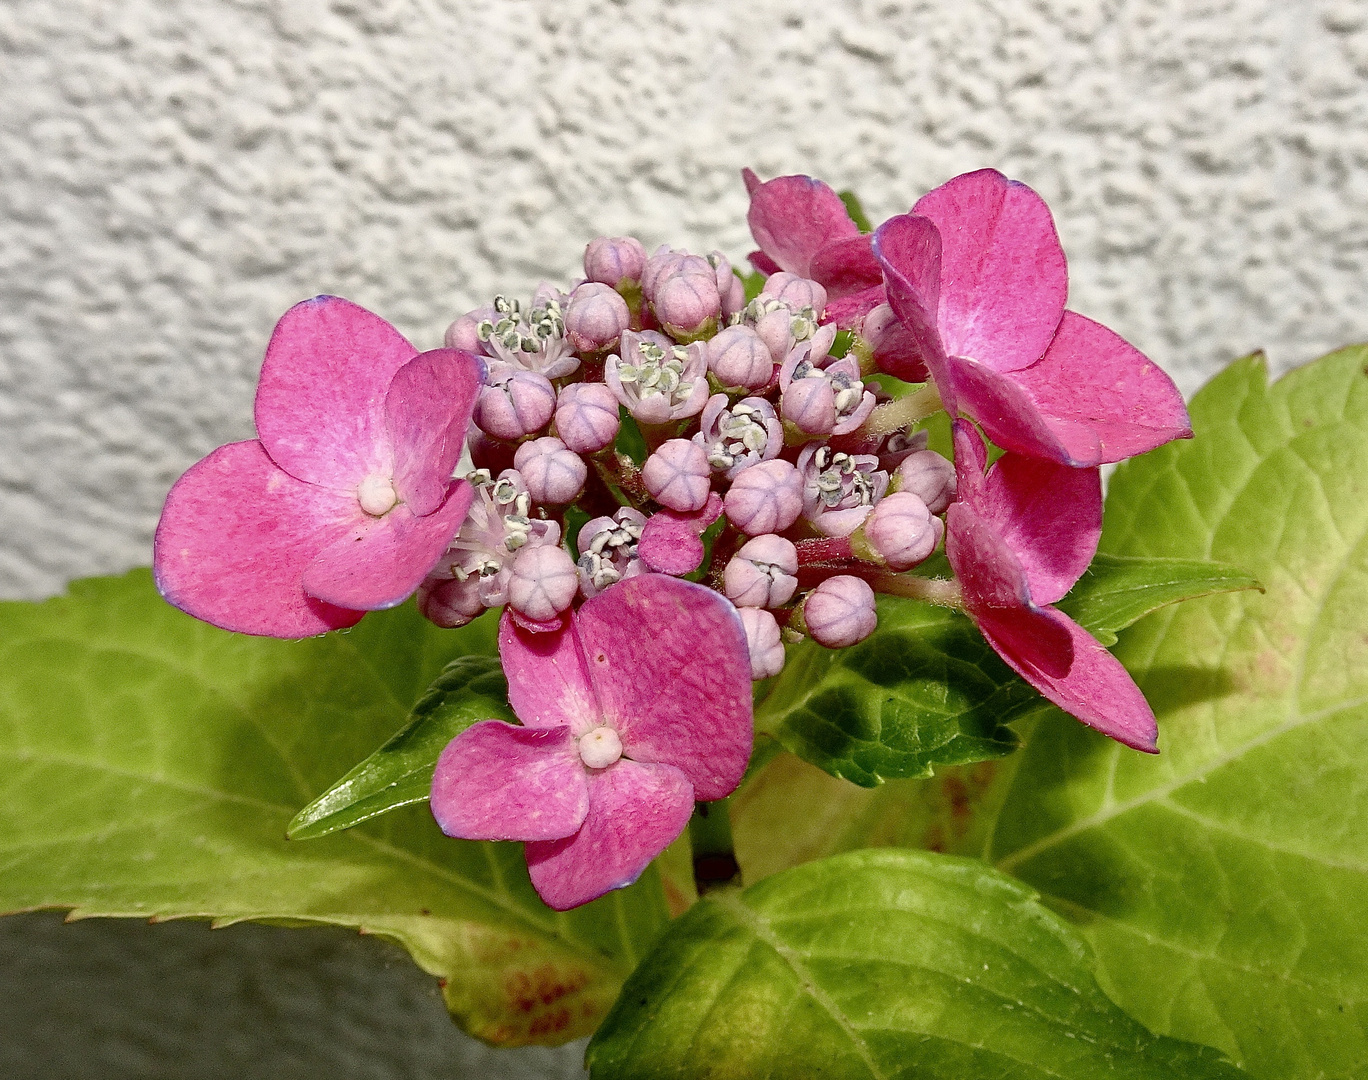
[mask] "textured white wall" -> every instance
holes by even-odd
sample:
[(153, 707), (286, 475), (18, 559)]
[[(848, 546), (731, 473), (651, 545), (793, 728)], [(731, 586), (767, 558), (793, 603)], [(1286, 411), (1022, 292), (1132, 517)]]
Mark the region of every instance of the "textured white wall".
[(143, 564), (163, 495), (179, 472), (220, 442), (251, 436), (250, 394), (272, 322), (293, 302), (321, 291), (340, 293), (380, 312), (429, 348), (452, 317), (498, 290), (528, 293), (539, 277), (571, 274), (590, 235), (620, 231), (743, 255), (748, 248), (739, 170), (806, 171), (859, 191), (875, 219), (907, 208), (921, 192), (959, 171), (991, 164), (1034, 185), (1053, 205), (1073, 270), (1073, 306), (1116, 327), (1192, 390), (1224, 360), (1262, 345), (1280, 369), (1368, 333), (1368, 4), (1361, 0), (749, 0), (582, 2), (561, 0), (11, 0), (0, 8), (0, 596), (36, 597), (58, 591), (68, 578)]

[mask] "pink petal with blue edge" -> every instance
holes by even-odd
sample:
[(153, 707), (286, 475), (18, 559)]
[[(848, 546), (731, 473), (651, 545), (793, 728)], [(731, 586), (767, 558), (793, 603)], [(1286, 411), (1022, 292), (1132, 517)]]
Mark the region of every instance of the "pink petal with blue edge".
[[(588, 771), (589, 811), (577, 833), (563, 839), (526, 844), (526, 854), (531, 882), (545, 903), (557, 910), (566, 910), (588, 902), (612, 890), (633, 884), (651, 861), (684, 831), (694, 808), (695, 792), (684, 774), (673, 766), (622, 759), (606, 769)], [(601, 595), (610, 595), (619, 585)]]
[(331, 604), (362, 610), (378, 610), (396, 606), (413, 593), (437, 563), (462, 524), (475, 493), (468, 481), (452, 481), (447, 499), (435, 512), (417, 518), (403, 502), (381, 517), (365, 517), (346, 534), (318, 553), (304, 572), (302, 584), (307, 594)]
[(485, 373), (485, 365), (477, 356), (460, 350), (440, 349), (418, 355), (397, 371), (386, 393), (385, 408), (388, 432), (394, 451), (394, 487), (414, 515), (423, 516), (433, 512), (445, 499), (452, 474), (460, 458), (475, 404)]
[(154, 575), (161, 594), (169, 603), (206, 622), (236, 632), (283, 638), (301, 638), (357, 623), (364, 612), (334, 606), (307, 595), (301, 583), (305, 571), (322, 550), (345, 534), (363, 517), (355, 496), (305, 484), (278, 468), (257, 440), (224, 445), (185, 472), (169, 493), (154, 540)]
[(752, 188), (747, 218), (752, 234), (762, 250), (780, 268), (809, 278), (812, 259), (820, 249), (835, 240), (859, 236), (859, 231), (836, 192), (824, 183), (802, 174), (775, 178)]
[(395, 374), (418, 353), (391, 325), (365, 309), (338, 297), (320, 296), (293, 306), (278, 322), (268, 346), (255, 401), (255, 418), (260, 440), (275, 463), (296, 478), (313, 484), (353, 491), (369, 475), (393, 476), (393, 452), (385, 416), (385, 398)]
[(941, 238), (940, 294), (937, 320), (947, 354), (975, 359), (1000, 372), (1012, 371), (1035, 362), (1044, 354), (1062, 317), (1067, 296), (1067, 266), (1051, 214), (1042, 199), (1032, 189), (989, 168), (957, 177), (919, 199), (912, 212), (932, 220)]
[(648, 574), (622, 581), (582, 605), (575, 617), (593, 685), (605, 719), (619, 730), (625, 755), (637, 761), (662, 762), (683, 770), (701, 800), (714, 800), (729, 794), (741, 780), (752, 746), (752, 697), (749, 654), (742, 622), (730, 602), (709, 588), (657, 574)]
[(547, 841), (570, 836), (582, 827), (590, 806), (589, 783), (573, 737), (566, 727), (536, 729), (514, 726), (498, 719), (478, 722), (456, 736), (441, 753), (434, 773), (430, 803), (434, 817), (446, 835), (471, 840)]

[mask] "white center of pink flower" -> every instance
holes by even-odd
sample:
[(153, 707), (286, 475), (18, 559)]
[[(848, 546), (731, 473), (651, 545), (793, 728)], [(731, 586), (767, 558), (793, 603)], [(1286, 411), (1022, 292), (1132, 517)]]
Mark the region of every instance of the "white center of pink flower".
[(357, 493), (361, 508), (367, 514), (378, 517), (386, 513), (394, 507), (399, 500), (392, 482), (389, 478), (382, 475), (373, 475), (363, 480), (358, 489)]
[(622, 752), (622, 745), (618, 734), (612, 727), (600, 726), (592, 729), (579, 738), (578, 744), (579, 752), (584, 764), (589, 768), (600, 769), (608, 767), (620, 759)]

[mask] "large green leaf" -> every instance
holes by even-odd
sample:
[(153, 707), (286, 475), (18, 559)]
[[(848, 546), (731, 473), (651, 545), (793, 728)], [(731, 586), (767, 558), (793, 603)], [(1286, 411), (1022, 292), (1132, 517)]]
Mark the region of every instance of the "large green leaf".
[(286, 829), (290, 839), (318, 838), (349, 827), (400, 807), (428, 800), (432, 779), (440, 753), (454, 737), (479, 720), (495, 718), (517, 723), (507, 701), (507, 682), (497, 655), (474, 654), (459, 657), (450, 663), (412, 709), (405, 727), (297, 814)]
[(942, 1078), (1011, 1078), (1197, 1080), (1241, 1075), (1211, 1050), (1151, 1035), (1109, 1002), (1092, 977), (1086, 949), (1074, 930), (1039, 904), (1031, 890), (976, 861), (910, 851), (882, 850), (851, 853), (786, 871), (744, 891), (711, 894), (673, 924), (625, 985), (620, 999), (590, 1044), (588, 1058), (594, 1080), (721, 1077)]
[(463, 1027), (486, 1040), (505, 1043), (564, 1041), (592, 1030), (665, 918), (659, 881), (652, 870), (636, 885), (566, 915), (548, 910), (531, 890), (519, 845), (462, 843), (442, 836), (425, 805), (408, 807), (334, 836), (287, 842), (284, 830), (296, 811), (397, 730), (420, 693), (456, 654), (493, 651), (493, 622), (486, 618), (461, 631), (441, 631), (422, 620), (412, 606), (370, 615), (353, 630), (301, 642), (281, 642), (221, 632), (171, 609), (158, 598), (146, 571), (76, 583), (68, 596), (37, 604), (0, 604), (0, 911), (71, 907), (74, 916), (207, 917), (222, 923), (251, 919), (348, 925), (401, 942), (424, 969), (443, 978), (447, 1003)]
[(1257, 1075), (1278, 1079), (1368, 1077), (1368, 398), (1368, 349), (1353, 347), (1268, 384), (1262, 358), (1241, 360), (1205, 388), (1191, 404), (1196, 436), (1120, 467), (1109, 486), (1103, 546), (1112, 555), (1224, 560), (1253, 572), (1268, 591), (1214, 597), (1162, 611), (1123, 634), (1117, 651), (1158, 712), (1162, 753), (1157, 759), (1134, 753), (1057, 714), (1043, 719), (1020, 760), (985, 853), (1038, 888), (1078, 923), (1098, 955), (1102, 983), (1120, 1004), (1155, 1030), (1219, 1046)]

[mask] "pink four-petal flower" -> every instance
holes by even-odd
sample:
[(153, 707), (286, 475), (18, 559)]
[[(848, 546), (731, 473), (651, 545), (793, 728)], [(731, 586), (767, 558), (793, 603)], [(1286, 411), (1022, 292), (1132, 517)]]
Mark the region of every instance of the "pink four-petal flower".
[(1153, 711), (1121, 663), (1083, 628), (1052, 605), (1066, 595), (1091, 562), (1101, 533), (1102, 500), (1099, 470), (1073, 467), (1007, 452), (985, 473), (987, 454), (979, 434), (962, 418), (954, 426), (958, 500), (947, 509), (946, 554), (961, 585), (964, 607), (994, 649), (1019, 675), (1062, 709), (1105, 734), (1133, 748), (1156, 753), (1157, 728)]
[(1182, 397), (1166, 373), (1108, 328), (1065, 309), (1068, 270), (1049, 210), (1034, 190), (991, 169), (961, 175), (924, 196), (909, 214), (889, 219), (874, 234), (873, 252), (882, 264), (889, 302), (914, 343), (908, 354), (926, 364), (952, 417), (961, 410), (977, 420), (992, 440), (1003, 448), (1080, 467), (1118, 461), (1192, 433)]
[(629, 884), (684, 830), (696, 800), (715, 800), (729, 794), (741, 780), (752, 744), (751, 677), (745, 633), (733, 605), (708, 588), (655, 574), (627, 579), (584, 603), (551, 632), (534, 633), (504, 614), (499, 647), (513, 709), (523, 727), (496, 720), (479, 721), (452, 740), (437, 763), (430, 800), (434, 815), (446, 834), (468, 840), (524, 840), (531, 881), (547, 905), (562, 911)]
[(473, 494), (468, 482), (451, 480), (484, 374), (483, 362), (467, 352), (445, 349), (420, 354), (388, 323), (347, 300), (324, 295), (294, 306), (277, 324), (266, 353), (254, 408), (259, 439), (222, 446), (185, 473), (169, 493), (154, 541), (154, 571), (159, 590), (170, 603), (203, 620), (234, 631), (289, 639), (356, 624), (366, 611), (395, 606), (412, 593), (435, 564), (462, 523)]

